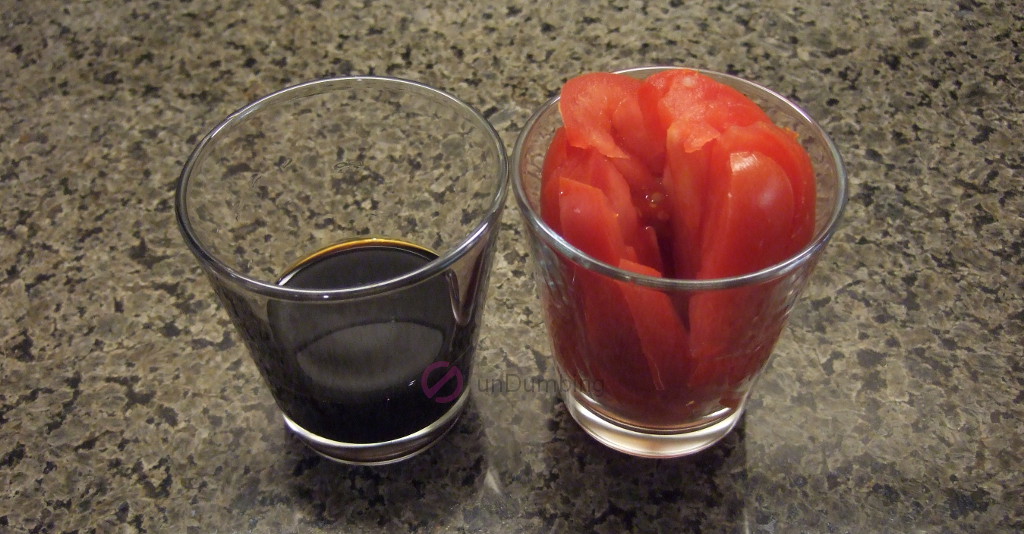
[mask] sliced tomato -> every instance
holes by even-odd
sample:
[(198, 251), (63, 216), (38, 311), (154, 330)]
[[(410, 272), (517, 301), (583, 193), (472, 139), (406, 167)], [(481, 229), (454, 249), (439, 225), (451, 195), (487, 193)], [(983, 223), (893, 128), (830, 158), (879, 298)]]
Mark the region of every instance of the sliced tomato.
[(664, 262), (657, 232), (654, 226), (649, 225), (642, 227), (637, 246), (639, 262), (659, 273), (664, 273)]
[(582, 162), (583, 151), (570, 145), (567, 138), (564, 127), (557, 129), (546, 153), (542, 169), (542, 179), (545, 183), (564, 176), (573, 167), (577, 166)]
[(600, 384), (624, 407), (642, 405), (646, 392), (655, 391), (655, 381), (649, 366), (640, 350), (641, 344), (625, 297), (619, 287), (618, 282), (599, 274), (577, 268), (575, 282), (581, 294), (582, 310), (588, 346), (585, 357)]
[(664, 177), (664, 182), (671, 214), (670, 219), (672, 231), (672, 253), (673, 277), (691, 279), (696, 277), (700, 264), (702, 229), (707, 203), (707, 193), (712, 177), (709, 173), (710, 146), (694, 151), (686, 151), (683, 147), (684, 140), (679, 127), (669, 130), (666, 141), (668, 149), (667, 166)]
[(613, 158), (626, 158), (629, 154), (617, 143), (613, 133), (612, 118), (620, 103), (627, 98), (634, 98), (642, 83), (641, 81), (624, 75), (597, 72), (586, 74), (570, 79), (562, 88), (559, 106), (568, 140), (571, 145), (582, 148), (594, 148), (603, 155)]
[(617, 168), (629, 184), (634, 197), (638, 199), (655, 192), (662, 191), (659, 181), (655, 174), (650, 171), (640, 159), (632, 156), (628, 156), (623, 158), (610, 158), (611, 163)]
[(759, 106), (737, 90), (706, 75), (690, 69), (671, 69), (656, 74), (646, 79), (639, 92), (640, 105), (644, 114), (649, 117), (656, 117), (663, 131), (668, 132), (672, 125), (681, 122), (683, 129), (680, 133), (685, 151), (695, 151), (730, 126), (771, 120)]
[(540, 201), (541, 205), (541, 217), (545, 223), (559, 235), (563, 234), (560, 222), (559, 193), (560, 184), (558, 179), (542, 182), (542, 188)]
[(619, 104), (613, 113), (612, 120), (613, 137), (619, 146), (636, 158), (636, 161), (643, 164), (650, 174), (659, 173), (664, 168), (665, 148), (663, 140), (664, 136), (659, 133), (659, 126), (657, 121), (647, 119), (643, 114), (640, 103), (638, 85), (636, 91), (626, 96)]
[[(790, 257), (811, 239), (814, 228), (814, 172), (808, 156), (792, 132), (772, 125), (760, 107), (736, 90), (696, 71), (680, 69), (661, 72), (641, 82), (626, 76), (598, 73), (571, 79), (563, 89), (560, 106), (565, 126), (556, 135), (544, 164), (541, 206), (542, 216), (572, 244), (594, 258), (628, 271), (654, 276), (707, 279), (734, 276), (756, 271)], [(732, 289), (671, 294), (618, 281), (567, 263), (567, 305), (553, 310), (552, 335), (569, 375), (600, 381), (609, 410), (644, 424), (672, 424), (723, 405), (734, 405), (742, 399), (747, 381), (763, 366), (784, 324), (788, 288), (776, 281)]]
[(568, 283), (559, 287), (565, 291), (548, 289), (547, 296), (550, 332), (555, 353), (563, 369), (579, 387), (618, 412), (639, 413), (637, 407), (643, 407), (647, 391), (653, 391), (653, 382), (647, 365), (640, 354), (636, 354), (640, 345), (623, 296), (614, 281), (575, 265), (562, 258), (559, 267)]
[(627, 245), (633, 245), (634, 237), (640, 228), (636, 209), (632, 201), (630, 187), (622, 175), (608, 158), (595, 151), (591, 150), (588, 154), (587, 162), (583, 172), (589, 184), (601, 190), (609, 200), (609, 204), (616, 213), (622, 236), (625, 238)]
[(725, 153), (751, 151), (759, 152), (768, 156), (781, 166), (789, 177), (792, 185), (794, 205), (793, 209), (794, 217), (789, 254), (795, 253), (808, 244), (813, 236), (815, 220), (816, 185), (813, 165), (808, 154), (799, 141), (796, 133), (767, 122), (758, 122), (749, 125), (730, 127), (718, 139), (719, 146), (718, 150)]
[(541, 194), (540, 202), (541, 206), (541, 217), (555, 232), (561, 234), (559, 206), (560, 178), (565, 177), (576, 177), (578, 174), (577, 170), (582, 164), (585, 159), (585, 152), (570, 145), (565, 134), (564, 128), (558, 128), (546, 153), (542, 169)]
[(730, 277), (754, 272), (785, 259), (789, 248), (794, 216), (794, 201), (792, 184), (784, 169), (771, 158), (759, 152), (716, 153), (711, 170), (722, 180), (712, 189), (712, 197), (708, 199), (708, 219), (703, 231), (699, 279)]
[(652, 239), (651, 228), (641, 221), (631, 188), (611, 159), (591, 150), (586, 164), (581, 173), (589, 180), (589, 184), (601, 190), (608, 199), (611, 207), (616, 214), (620, 230), (627, 252), (621, 256), (659, 270), (662, 263), (656, 236)]
[(780, 285), (776, 281), (759, 286), (726, 289), (695, 294), (690, 302), (690, 350), (694, 365), (686, 384), (702, 398), (714, 398), (733, 389), (756, 374), (765, 364), (784, 325), (785, 315), (776, 311), (782, 309), (772, 302), (782, 297)]
[[(791, 183), (785, 171), (769, 157), (759, 152), (716, 153), (711, 167), (723, 176), (722, 187), (712, 193), (698, 278), (722, 278), (754, 272), (785, 258), (793, 221), (793, 195)], [(719, 387), (728, 389), (736, 385), (760, 365), (767, 356), (759, 347), (766, 346), (769, 352), (782, 325), (783, 317), (772, 317), (771, 312), (785, 308), (771, 304), (778, 298), (776, 281), (755, 285), (697, 293), (688, 302), (692, 354), (696, 364), (688, 384), (695, 388)], [(773, 336), (769, 343), (760, 339), (767, 335)]]
[(621, 173), (629, 185), (632, 199), (637, 211), (641, 226), (651, 226), (658, 230), (667, 226), (671, 218), (665, 185), (662, 181), (660, 170), (657, 175), (649, 171), (638, 159), (632, 158), (609, 159)]
[(563, 234), (567, 241), (585, 253), (601, 261), (615, 266), (624, 255), (626, 246), (618, 223), (617, 216), (606, 195), (599, 188), (566, 178), (559, 178), (559, 216)]
[(666, 150), (666, 166), (663, 179), (671, 208), (673, 276), (679, 278), (693, 278), (697, 276), (708, 209), (708, 196), (712, 181), (720, 180), (718, 176), (708, 171), (711, 144), (723, 131), (735, 125), (747, 124), (768, 119), (767, 115), (754, 103), (740, 92), (705, 75), (689, 69), (674, 69), (658, 73), (648, 78), (638, 92), (642, 112), (648, 119), (657, 121), (663, 133)]
[[(689, 343), (686, 329), (676, 312), (668, 295), (655, 289), (624, 282), (618, 283), (627, 304), (643, 355), (649, 368), (656, 390), (664, 390), (668, 387), (678, 387), (684, 384), (689, 362)], [(621, 260), (618, 265), (621, 269), (648, 276), (661, 277), (661, 273), (649, 267), (626, 260)]]

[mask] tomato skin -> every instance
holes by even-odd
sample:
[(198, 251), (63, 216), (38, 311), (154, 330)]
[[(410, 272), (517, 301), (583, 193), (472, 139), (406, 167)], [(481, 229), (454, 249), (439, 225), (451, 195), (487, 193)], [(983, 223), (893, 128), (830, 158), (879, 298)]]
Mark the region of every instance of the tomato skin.
[(794, 216), (794, 201), (792, 184), (784, 169), (772, 159), (759, 152), (717, 152), (713, 154), (712, 170), (719, 178), (708, 201), (708, 217), (703, 232), (699, 278), (703, 279), (731, 277), (757, 271), (785, 259), (791, 247), (790, 241)]
[[(741, 275), (765, 268), (787, 257), (790, 246), (794, 206), (792, 184), (783, 168), (761, 152), (732, 152), (720, 150), (713, 154), (712, 171), (723, 178), (712, 195), (709, 220), (705, 230), (699, 278), (720, 278)], [(719, 394), (737, 386), (764, 364), (782, 327), (784, 317), (772, 317), (769, 311), (785, 308), (771, 305), (776, 295), (777, 281), (768, 281), (760, 284), (729, 289), (700, 292), (692, 297), (688, 304), (692, 356), (697, 363), (688, 381), (690, 388), (709, 390), (708, 395)]]
[(795, 132), (767, 122), (758, 122), (749, 125), (730, 127), (717, 140), (719, 152), (757, 151), (769, 157), (784, 169), (792, 184), (794, 205), (793, 210), (794, 215), (792, 232), (789, 241), (788, 254), (794, 254), (811, 240), (814, 230), (816, 194), (815, 174), (809, 155), (800, 144)]

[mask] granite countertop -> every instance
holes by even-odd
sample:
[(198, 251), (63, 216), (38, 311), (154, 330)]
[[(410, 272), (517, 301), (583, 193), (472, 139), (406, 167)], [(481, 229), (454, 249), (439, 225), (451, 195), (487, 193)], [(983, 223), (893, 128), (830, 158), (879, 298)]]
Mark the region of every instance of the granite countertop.
[[(1024, 4), (1018, 1), (904, 2), (667, 2), (613, 0), (600, 7), (582, 2), (294, 2), (39, 2), (7, 2), (0, 42), (0, 532), (621, 532), (987, 532), (1024, 530), (1024, 362), (1024, 275), (1021, 134), (1024, 130)], [(174, 225), (172, 188), (185, 158), (201, 135), (235, 108), (275, 89), (321, 76), (368, 73), (417, 79), (450, 91), (483, 111), (509, 146), (528, 116), (572, 74), (649, 64), (695, 65), (751, 78), (801, 102), (833, 137), (847, 161), (852, 193), (844, 224), (824, 256), (737, 431), (709, 451), (671, 462), (636, 459), (602, 447), (579, 430), (554, 392), (488, 389), (486, 381), (552, 376), (553, 367), (528, 262), (525, 237), (512, 201), (503, 220), (481, 338), (472, 400), (464, 417), (439, 446), (407, 462), (375, 468), (341, 466), (318, 458), (286, 433), (272, 399)]]

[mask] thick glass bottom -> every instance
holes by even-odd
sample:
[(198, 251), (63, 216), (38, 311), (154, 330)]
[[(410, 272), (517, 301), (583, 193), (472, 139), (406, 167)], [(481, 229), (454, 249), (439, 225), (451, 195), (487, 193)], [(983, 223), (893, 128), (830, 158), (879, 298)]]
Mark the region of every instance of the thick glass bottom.
[(299, 439), (315, 452), (328, 459), (340, 463), (356, 465), (383, 465), (398, 462), (414, 456), (430, 448), (454, 426), (462, 412), (469, 395), (467, 390), (444, 415), (427, 427), (407, 436), (381, 443), (349, 443), (336, 441), (321, 437), (303, 428), (290, 419), (287, 415), (283, 416), (286, 425)]
[(581, 393), (574, 390), (563, 395), (564, 402), (569, 412), (577, 423), (593, 438), (604, 445), (614, 450), (635, 456), (659, 459), (679, 457), (694, 454), (710, 447), (722, 439), (732, 430), (743, 415), (744, 405), (725, 414), (722, 418), (704, 426), (672, 432), (661, 430), (646, 432), (642, 429), (616, 423), (590, 409), (575, 396)]

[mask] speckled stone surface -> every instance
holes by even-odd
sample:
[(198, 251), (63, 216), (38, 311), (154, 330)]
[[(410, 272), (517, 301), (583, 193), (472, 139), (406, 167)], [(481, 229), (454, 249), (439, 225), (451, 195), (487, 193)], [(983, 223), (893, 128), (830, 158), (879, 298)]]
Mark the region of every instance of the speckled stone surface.
[[(1021, 134), (1024, 130), (1024, 4), (1018, 1), (904, 2), (604, 2), (344, 2), (42, 2), (6, 2), (0, 32), (0, 497), (0, 532), (720, 532), (987, 532), (1024, 530), (1024, 274)], [(174, 226), (172, 190), (182, 163), (199, 137), (228, 113), (256, 97), (290, 84), (328, 75), (375, 73), (417, 79), (455, 93), (485, 113), (509, 146), (527, 117), (572, 74), (649, 64), (680, 64), (733, 72), (801, 101), (831, 134), (848, 162), (852, 194), (844, 224), (824, 257), (737, 431), (711, 450), (676, 461), (651, 461), (620, 455), (592, 441), (575, 425), (554, 392), (489, 386), (553, 374), (520, 223), (511, 201), (501, 231), (469, 410), (440, 445), (408, 462), (380, 468), (348, 468), (319, 459), (286, 433), (268, 391)]]

